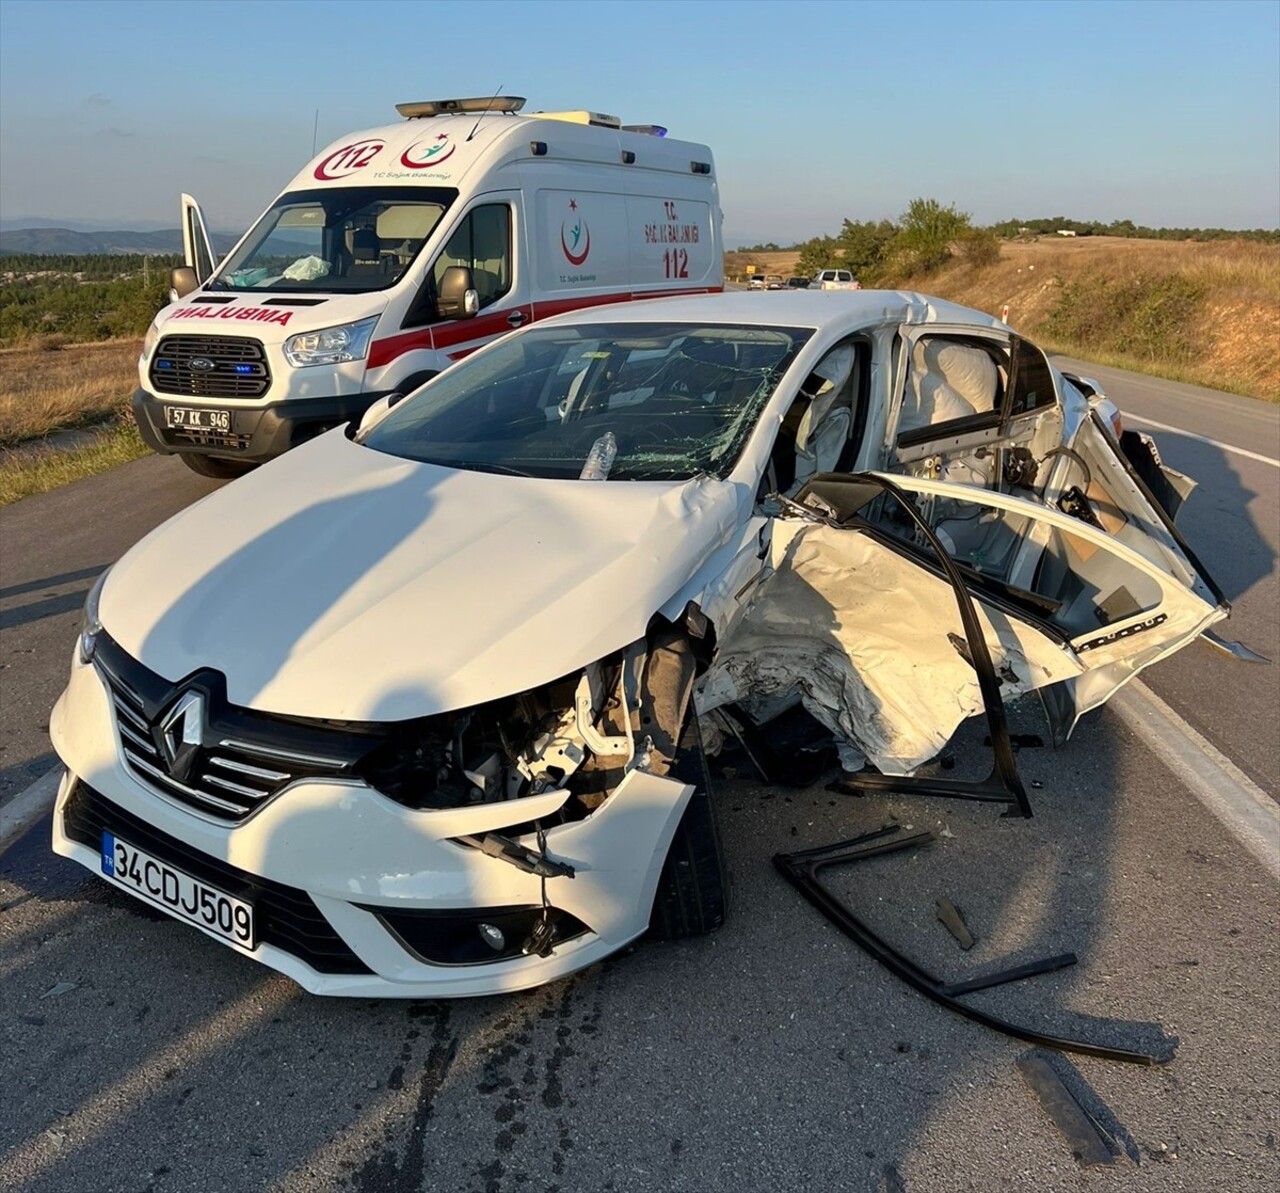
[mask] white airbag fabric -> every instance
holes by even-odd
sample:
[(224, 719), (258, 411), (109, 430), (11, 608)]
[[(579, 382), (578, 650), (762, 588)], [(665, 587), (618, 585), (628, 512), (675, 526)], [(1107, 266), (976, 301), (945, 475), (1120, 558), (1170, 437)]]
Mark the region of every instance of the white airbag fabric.
[[(772, 571), (757, 585), (744, 614), (723, 645), (697, 699), (700, 713), (732, 702), (760, 709), (798, 692), (807, 710), (844, 742), (855, 744), (884, 773), (906, 774), (938, 754), (962, 720), (983, 710), (976, 673), (947, 635), (964, 637), (954, 593), (949, 583), (861, 533), (805, 522), (776, 523), (772, 541)], [(1001, 611), (976, 603), (1005, 699), (1082, 673), (1075, 655)]]
[(902, 411), (898, 428), (901, 433), (992, 410), (997, 392), (998, 376), (994, 360), (982, 349), (936, 338), (917, 341), (912, 354), (910, 376), (903, 399)]

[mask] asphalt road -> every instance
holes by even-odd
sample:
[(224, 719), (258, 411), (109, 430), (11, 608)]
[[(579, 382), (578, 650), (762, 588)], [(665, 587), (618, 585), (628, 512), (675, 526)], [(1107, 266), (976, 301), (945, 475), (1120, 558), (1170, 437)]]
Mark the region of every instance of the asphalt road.
[[(1277, 888), (1112, 710), (1102, 710), (1062, 752), (1024, 749), (1019, 761), (1037, 810), (1032, 821), (1001, 820), (990, 808), (919, 800), (852, 799), (723, 776), (716, 794), (735, 882), (731, 920), (716, 936), (675, 946), (650, 943), (533, 994), (443, 1004), (322, 1001), (128, 898), (47, 851), (47, 820), (0, 856), (0, 1188), (75, 1193), (103, 1190), (713, 1190), (836, 1189), (885, 1191), (1033, 1189), (1271, 1190), (1280, 1178), (1280, 963)], [(54, 763), (43, 731), (71, 650), (83, 595), (98, 570), (164, 517), (212, 489), (171, 460), (149, 458), (0, 512), (0, 801)], [(841, 892), (928, 968), (957, 979), (1014, 960), (1075, 950), (1079, 965), (974, 998), (997, 1013), (1125, 1045), (1177, 1051), (1172, 1062), (1149, 1069), (1078, 1057), (1053, 1063), (1113, 1141), (1114, 1164), (1084, 1171), (1013, 1067), (1027, 1047), (948, 1014), (899, 984), (828, 925), (772, 871), (771, 854), (851, 836), (892, 819), (940, 834), (929, 851), (863, 864), (838, 880)], [(1167, 461), (1202, 481), (1183, 526), (1236, 605), (1230, 635), (1280, 659), (1276, 588), (1278, 469), (1227, 448), (1280, 459), (1280, 410), (1228, 396), (1084, 365), (1132, 415), (1180, 428), (1154, 431)], [(1197, 646), (1143, 677), (1209, 741), (1276, 796), (1277, 669), (1233, 663)], [(979, 941), (966, 955), (935, 920), (934, 899), (945, 895), (959, 904)], [(981, 728), (966, 726), (959, 748), (961, 769), (982, 767)], [(1015, 710), (1015, 729), (1041, 729), (1033, 701)]]
[(1266, 791), (1280, 799), (1280, 750), (1276, 726), (1280, 726), (1280, 489), (1280, 406), (1086, 363), (1059, 359), (1057, 365), (1096, 378), (1136, 429), (1153, 435), (1166, 464), (1196, 479), (1200, 486), (1179, 515), (1178, 526), (1233, 605), (1231, 619), (1216, 628), (1221, 637), (1236, 639), (1275, 662), (1272, 666), (1243, 664), (1201, 647), (1186, 650), (1144, 673), (1143, 681)]

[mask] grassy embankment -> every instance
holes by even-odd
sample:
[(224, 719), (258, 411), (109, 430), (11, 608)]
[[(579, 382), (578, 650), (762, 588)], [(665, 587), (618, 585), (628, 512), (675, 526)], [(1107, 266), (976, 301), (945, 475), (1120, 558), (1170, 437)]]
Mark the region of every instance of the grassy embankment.
[[(954, 261), (933, 274), (908, 280), (904, 285), (998, 315), (1008, 303), (1010, 324), (1047, 349), (1079, 358), (1280, 402), (1280, 247), (1239, 241), (1177, 242), (1094, 236), (1002, 242), (999, 261), (981, 268)], [(797, 253), (752, 254), (769, 272), (784, 273), (795, 268)]]
[[(0, 352), (0, 507), (136, 458), (148, 451), (138, 435), (129, 412), (129, 400), (135, 385), (139, 342), (119, 340), (47, 350), (37, 346)], [(62, 444), (48, 436), (84, 428), (83, 436), (71, 436)]]

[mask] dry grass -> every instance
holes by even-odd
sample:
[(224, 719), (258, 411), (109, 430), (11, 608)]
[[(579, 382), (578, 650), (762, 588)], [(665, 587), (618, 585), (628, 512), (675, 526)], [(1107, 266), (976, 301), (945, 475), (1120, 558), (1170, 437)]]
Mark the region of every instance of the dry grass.
[[(996, 314), (1008, 303), (1011, 324), (1032, 338), (1069, 354), (1280, 402), (1280, 247), (1243, 242), (1174, 242), (1098, 237), (1003, 243), (1000, 262), (983, 270), (956, 263), (917, 283), (918, 288)], [(1078, 343), (1057, 342), (1045, 332), (1065, 287), (1100, 277), (1117, 284), (1177, 277), (1201, 296), (1181, 333), (1183, 350), (1165, 359), (1127, 357)]]
[(0, 352), (0, 448), (45, 436), (57, 430), (94, 424), (126, 412), (137, 380), (136, 364), (140, 346), (138, 341), (121, 340), (43, 350), (33, 347)]
[(0, 452), (0, 508), (22, 498), (51, 490), (69, 482), (101, 472), (145, 455), (150, 450), (142, 440), (133, 422), (129, 419), (115, 422), (93, 435), (88, 442), (68, 448), (28, 446), (9, 453)]
[(795, 275), (800, 254), (798, 251), (788, 251), (752, 253), (737, 251), (730, 251), (725, 253), (725, 275), (730, 278), (742, 276), (746, 277), (746, 265), (755, 264), (760, 267), (757, 272), (777, 275), (785, 278)]

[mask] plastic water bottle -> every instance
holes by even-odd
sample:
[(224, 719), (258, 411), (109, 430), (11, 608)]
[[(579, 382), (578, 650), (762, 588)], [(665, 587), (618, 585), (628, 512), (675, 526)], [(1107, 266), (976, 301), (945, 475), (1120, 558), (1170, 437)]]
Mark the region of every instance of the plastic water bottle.
[(594, 442), (588, 454), (578, 479), (602, 481), (607, 479), (617, 453), (617, 441), (612, 431), (608, 431)]

